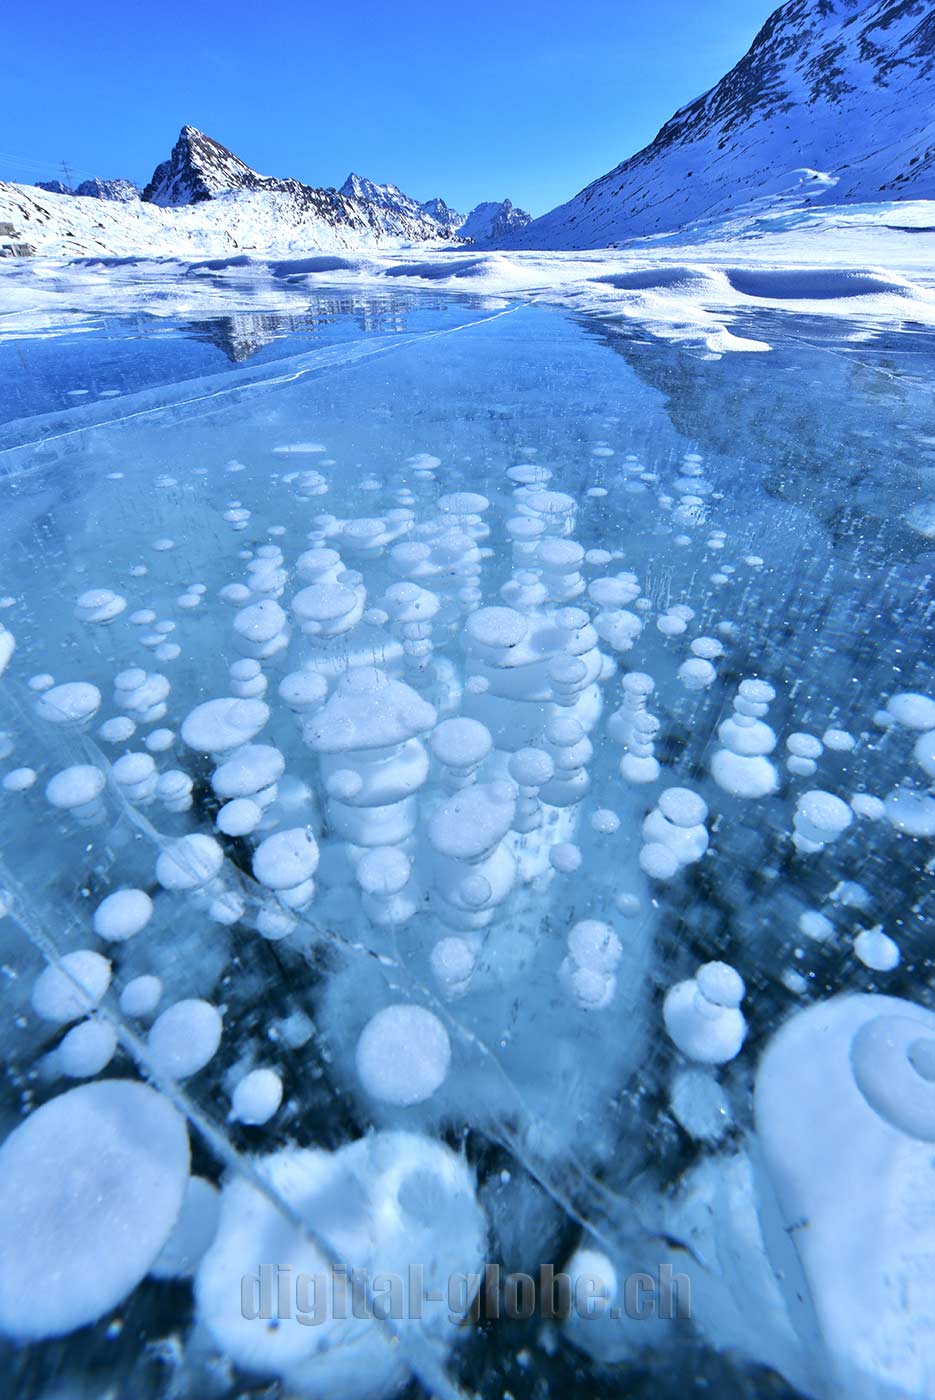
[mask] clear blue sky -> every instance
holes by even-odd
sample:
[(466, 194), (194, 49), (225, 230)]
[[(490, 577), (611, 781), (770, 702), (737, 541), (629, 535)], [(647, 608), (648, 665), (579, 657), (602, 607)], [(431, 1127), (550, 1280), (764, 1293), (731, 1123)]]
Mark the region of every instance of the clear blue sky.
[(263, 173), (296, 177), (314, 185), (340, 185), (351, 168), (378, 181), (392, 181), (421, 200), (440, 194), (458, 209), (507, 196), (536, 215), (563, 201), (647, 142), (673, 111), (712, 85), (740, 57), (778, 0), (493, 0), (446, 5), (443, 0), (354, 0), (321, 5), (293, 0), (66, 0), (6, 5), (0, 38), (0, 178), (27, 182), (61, 175), (56, 164), (66, 158), (77, 175), (128, 176), (144, 184), (186, 122), (206, 131)]

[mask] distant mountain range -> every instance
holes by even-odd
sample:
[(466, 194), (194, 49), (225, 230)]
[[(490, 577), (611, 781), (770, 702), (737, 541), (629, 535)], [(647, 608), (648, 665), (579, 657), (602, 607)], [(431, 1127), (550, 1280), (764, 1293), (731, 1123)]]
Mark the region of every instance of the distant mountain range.
[(450, 208), (444, 200), (438, 197), (420, 204), (393, 184), (377, 184), (352, 172), (341, 187), (339, 193), (360, 203), (370, 203), (393, 214), (406, 217), (418, 224), (427, 219), (434, 230), (427, 236), (457, 237), (465, 216)]
[(35, 187), (51, 193), (101, 199), (120, 202), (131, 202), (140, 198), (140, 191), (134, 183), (125, 179), (115, 179), (105, 180), (93, 178), (84, 181), (73, 189), (58, 180), (38, 182)]
[(523, 228), (531, 222), (531, 215), (515, 207), (509, 199), (478, 204), (467, 216), (455, 211), (442, 199), (438, 197), (419, 204), (392, 184), (379, 185), (352, 173), (341, 187), (340, 193), (362, 202), (371, 202), (398, 214), (405, 214), (414, 219), (426, 217), (438, 225), (444, 236), (486, 244), (498, 241), (508, 233)]
[[(439, 197), (420, 203), (392, 184), (377, 184), (352, 172), (338, 191), (308, 186), (295, 180), (260, 175), (221, 144), (188, 125), (182, 131), (169, 159), (159, 165), (142, 193), (142, 199), (166, 208), (196, 203), (238, 189), (284, 197), (338, 223), (349, 215), (352, 223), (361, 212), (369, 225), (390, 237), (416, 241), (459, 238), (490, 239), (513, 227), (530, 222), (530, 215), (514, 210), (510, 201), (480, 205), (468, 217), (457, 212)], [(473, 232), (460, 231), (468, 221)]]
[(458, 213), (439, 197), (420, 203), (392, 184), (377, 184), (352, 172), (338, 191), (308, 186), (295, 180), (260, 175), (224, 146), (189, 125), (183, 129), (169, 159), (158, 166), (142, 194), (143, 200), (168, 208), (198, 202), (234, 190), (246, 190), (282, 196), (336, 222), (361, 212), (369, 225), (390, 237), (416, 241), (459, 238), (488, 241), (531, 221), (529, 215), (514, 208), (509, 200), (480, 205), (467, 216)]
[(628, 238), (670, 232), (703, 219), (717, 219), (757, 200), (766, 206), (788, 195), (801, 200), (820, 195), (837, 204), (935, 196), (935, 4), (930, 0), (787, 0), (768, 19), (744, 57), (715, 87), (674, 114), (651, 143), (558, 208), (505, 236), (511, 246), (542, 248), (595, 248)]
[[(0, 216), (14, 225), (18, 238), (38, 252), (57, 256), (143, 252), (174, 256), (205, 255), (232, 250), (293, 255), (301, 251), (470, 241), (489, 244), (531, 220), (508, 200), (481, 204), (465, 216), (438, 197), (420, 203), (392, 184), (378, 184), (352, 173), (339, 190), (309, 186), (297, 180), (261, 175), (223, 145), (193, 127), (184, 126), (168, 159), (160, 163), (142, 192), (128, 180), (87, 180), (74, 189), (57, 180), (28, 187), (0, 182)], [(83, 204), (88, 199), (126, 206), (126, 217), (101, 209), (96, 217)]]

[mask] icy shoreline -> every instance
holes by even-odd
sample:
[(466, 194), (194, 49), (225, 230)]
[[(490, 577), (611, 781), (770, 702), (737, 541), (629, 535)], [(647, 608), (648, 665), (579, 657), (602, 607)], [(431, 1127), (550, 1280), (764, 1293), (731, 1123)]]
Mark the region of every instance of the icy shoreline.
[(462, 246), (427, 250), (425, 246), (314, 250), (278, 246), (271, 235), (264, 256), (204, 245), (220, 256), (181, 259), (169, 244), (152, 243), (133, 255), (66, 260), (53, 243), (36, 258), (13, 260), (0, 267), (0, 337), (17, 339), (81, 328), (78, 321), (90, 314), (209, 317), (236, 304), (257, 311), (301, 312), (325, 288), (440, 292), (479, 298), (492, 309), (514, 300), (544, 302), (641, 327), (654, 336), (712, 354), (769, 350), (769, 342), (742, 334), (736, 323), (746, 315), (766, 310), (859, 324), (841, 327), (843, 339), (863, 339), (886, 327), (935, 327), (935, 200), (749, 211), (728, 221), (698, 225), (677, 235), (632, 240), (626, 247), (587, 252), (487, 251)]

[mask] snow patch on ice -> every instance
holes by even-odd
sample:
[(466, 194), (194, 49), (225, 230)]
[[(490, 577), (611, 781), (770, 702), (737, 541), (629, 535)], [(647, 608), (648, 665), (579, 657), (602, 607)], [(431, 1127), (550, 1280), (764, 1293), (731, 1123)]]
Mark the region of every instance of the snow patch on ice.
[[(861, 335), (899, 324), (935, 325), (935, 285), (928, 236), (935, 225), (935, 201), (920, 200), (847, 206), (767, 207), (691, 226), (677, 234), (633, 239), (625, 247), (581, 252), (531, 251), (488, 252), (440, 249), (427, 258), (424, 248), (357, 246), (316, 250), (314, 230), (282, 240), (282, 232), (257, 225), (250, 250), (236, 252), (211, 222), (223, 201), (168, 212), (151, 206), (107, 206), (110, 223), (89, 242), (64, 237), (51, 215), (32, 232), (42, 257), (7, 261), (0, 270), (0, 303), (6, 308), (0, 338), (87, 331), (87, 317), (107, 312), (207, 318), (239, 296), (258, 311), (301, 311), (325, 287), (348, 287), (469, 290), (494, 310), (519, 299), (554, 303), (603, 318), (611, 325), (638, 325), (656, 336), (713, 354), (767, 349), (766, 342), (743, 334), (734, 323), (743, 312), (782, 311), (859, 322)], [(136, 226), (141, 207), (158, 219), (204, 220), (197, 235), (174, 240), (160, 223), (155, 235)], [(16, 186), (0, 186), (0, 218), (17, 219)], [(93, 256), (64, 262), (76, 250)]]

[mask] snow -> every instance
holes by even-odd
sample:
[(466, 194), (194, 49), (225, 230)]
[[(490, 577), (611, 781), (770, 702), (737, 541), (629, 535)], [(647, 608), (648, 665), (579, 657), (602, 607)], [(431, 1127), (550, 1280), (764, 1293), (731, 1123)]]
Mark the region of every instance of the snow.
[[(908, 200), (766, 211), (754, 218), (739, 214), (708, 225), (689, 226), (665, 239), (631, 239), (626, 247), (588, 252), (525, 251), (464, 253), (440, 251), (427, 261), (424, 250), (385, 252), (355, 246), (337, 266), (309, 267), (296, 241), (258, 223), (248, 237), (257, 243), (252, 253), (224, 259), (206, 276), (197, 267), (198, 256), (221, 252), (231, 221), (222, 219), (223, 237), (213, 228), (216, 201), (168, 212), (141, 205), (154, 218), (170, 214), (191, 223), (190, 236), (180, 240), (170, 230), (115, 224), (112, 244), (91, 246), (78, 224), (39, 244), (42, 258), (0, 263), (0, 295), (6, 308), (2, 336), (40, 335), (72, 324), (79, 329), (84, 315), (137, 310), (142, 314), (210, 317), (225, 298), (247, 294), (256, 309), (301, 311), (323, 287), (395, 285), (399, 287), (461, 290), (466, 282), (496, 310), (524, 301), (555, 303), (605, 319), (609, 329), (639, 325), (664, 339), (717, 354), (764, 349), (768, 343), (731, 329), (746, 311), (779, 310), (837, 324), (857, 321), (871, 333), (898, 324), (935, 325), (935, 286), (926, 230), (935, 228), (935, 201)], [(0, 186), (0, 219), (17, 217), (4, 187)], [(136, 219), (135, 206), (108, 205), (125, 219)], [(62, 258), (92, 253), (87, 261), (62, 262)], [(116, 255), (130, 258), (118, 264), (106, 261)], [(49, 229), (59, 226), (52, 210)]]
[(360, 203), (369, 203), (392, 213), (401, 214), (411, 222), (414, 231), (426, 226), (424, 237), (450, 237), (456, 234), (464, 222), (464, 216), (449, 208), (445, 201), (438, 198), (420, 203), (406, 194), (393, 184), (377, 184), (366, 178), (351, 172), (340, 189), (341, 194)]
[[(931, 161), (933, 137), (931, 35), (917, 2), (796, 0), (779, 8), (740, 61), (714, 88), (676, 113), (652, 143), (564, 204), (532, 222), (508, 201), (481, 204), (458, 226), (458, 235), (496, 246), (493, 253), (440, 246), (460, 218), (439, 198), (420, 203), (397, 188), (350, 174), (340, 194), (258, 174), (219, 143), (191, 126), (183, 127), (170, 159), (158, 168), (142, 200), (87, 199), (14, 184), (0, 184), (0, 214), (43, 259), (90, 259), (65, 275), (84, 307), (133, 275), (123, 260), (157, 263), (139, 269), (142, 280), (161, 282), (159, 315), (169, 311), (162, 296), (166, 279), (184, 282), (173, 294), (185, 310), (217, 295), (219, 281), (264, 285), (269, 310), (291, 300), (303, 279), (464, 287), (483, 297), (559, 299), (578, 310), (639, 321), (658, 334), (717, 353), (764, 350), (766, 343), (731, 329), (738, 312), (756, 305), (831, 317), (858, 315), (867, 321), (935, 322), (929, 243), (935, 223)], [(8, 333), (40, 332), (58, 270), (16, 260), (3, 271)], [(926, 507), (917, 508), (918, 529), (928, 530)]]
[(459, 237), (472, 240), (479, 244), (483, 244), (502, 239), (526, 227), (531, 222), (530, 217), (525, 211), (515, 208), (508, 198), (501, 202), (484, 202), (475, 207), (456, 230)]
[[(436, 198), (420, 204), (393, 185), (379, 185), (351, 174), (339, 193), (259, 174), (223, 146), (194, 128), (184, 127), (168, 161), (159, 165), (141, 198), (127, 181), (87, 182), (76, 193), (0, 182), (0, 211), (32, 252), (48, 253), (50, 239), (57, 240), (62, 251), (72, 254), (131, 256), (147, 244), (161, 256), (214, 259), (259, 249), (326, 250), (471, 240), (496, 240), (529, 222), (529, 216), (507, 201), (480, 205), (465, 218)], [(341, 258), (306, 259), (303, 270), (324, 272), (342, 265)]]

